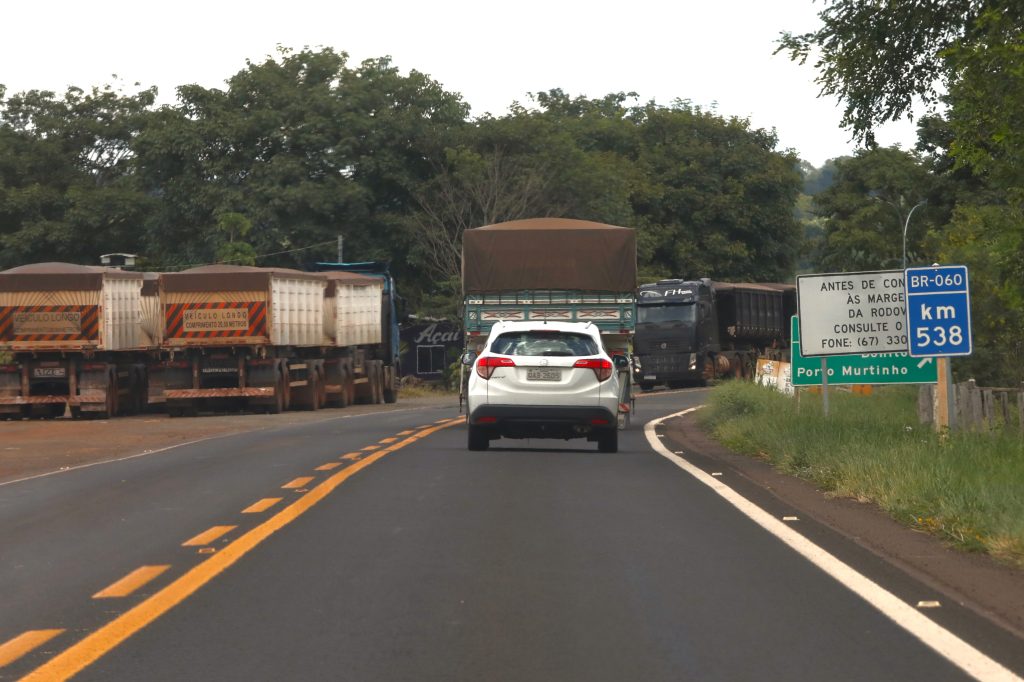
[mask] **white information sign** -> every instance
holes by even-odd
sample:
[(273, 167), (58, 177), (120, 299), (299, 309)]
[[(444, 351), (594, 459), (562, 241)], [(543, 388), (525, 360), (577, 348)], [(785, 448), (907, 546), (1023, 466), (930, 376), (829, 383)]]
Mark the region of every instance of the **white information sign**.
[(870, 272), (837, 273), (797, 276), (801, 355), (805, 357), (820, 357), (874, 353), (907, 352), (908, 338), (906, 328), (906, 298), (903, 271), (877, 271)]

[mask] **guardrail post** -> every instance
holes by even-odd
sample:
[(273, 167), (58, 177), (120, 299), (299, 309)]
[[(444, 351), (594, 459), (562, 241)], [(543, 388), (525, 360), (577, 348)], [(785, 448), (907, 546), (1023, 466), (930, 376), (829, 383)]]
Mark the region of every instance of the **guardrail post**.
[(933, 420), (934, 410), (934, 386), (930, 384), (921, 384), (919, 388), (917, 407), (919, 420), (919, 424), (931, 424)]

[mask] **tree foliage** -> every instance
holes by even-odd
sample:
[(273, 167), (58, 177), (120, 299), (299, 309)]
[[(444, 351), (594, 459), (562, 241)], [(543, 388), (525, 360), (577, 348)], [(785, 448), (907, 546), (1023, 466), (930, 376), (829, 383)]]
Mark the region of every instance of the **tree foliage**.
[(903, 229), (907, 228), (907, 265), (919, 265), (925, 257), (922, 245), (930, 220), (929, 207), (917, 204), (930, 198), (933, 184), (931, 175), (917, 156), (894, 148), (877, 148), (861, 151), (855, 156), (836, 160), (835, 182), (814, 197), (815, 212), (825, 218), (824, 235), (818, 246), (815, 260), (822, 270), (832, 272), (867, 270), (900, 269), (902, 265)]
[(125, 95), (110, 85), (87, 92), (72, 87), (61, 98), (49, 91), (31, 91), (6, 98), (0, 87), (0, 265), (5, 267), (38, 260), (95, 261), (107, 244), (115, 242), (128, 250), (138, 250), (144, 240), (139, 226), (154, 201), (141, 190), (132, 172), (134, 139), (147, 124), (147, 111), (156, 95), (152, 89)]
[(220, 88), (180, 85), (175, 105), (155, 106), (155, 90), (71, 89), (62, 96), (34, 91), (7, 96), (0, 90), (0, 266), (47, 260), (95, 263), (100, 252), (128, 251), (142, 254), (148, 268), (171, 269), (212, 262), (292, 266), (333, 257), (338, 234), (344, 237), (346, 260), (390, 260), (413, 310), (430, 314), (447, 313), (458, 298), (462, 232), (472, 227), (519, 218), (554, 215), (636, 227), (643, 276), (715, 277), (721, 279), (777, 280), (792, 277), (801, 231), (792, 209), (801, 186), (796, 157), (777, 151), (775, 134), (680, 101), (664, 107), (623, 92), (590, 99), (555, 89), (533, 94), (527, 106), (514, 104), (506, 115), (471, 119), (461, 96), (416, 70), (403, 73), (385, 57), (351, 65), (347, 54), (329, 49), (282, 50), (262, 60), (249, 61)]
[[(920, 166), (931, 173), (928, 213), (930, 232), (920, 243), (916, 234), (908, 237), (932, 259), (966, 264), (971, 271), (975, 355), (957, 366), (985, 381), (1022, 380), (1021, 341), (1024, 336), (1024, 251), (1020, 229), (1024, 197), (1024, 5), (1013, 0), (949, 0), (945, 2), (862, 2), (858, 0), (832, 0), (819, 15), (824, 25), (816, 31), (798, 36), (783, 34), (779, 49), (804, 62), (814, 53), (823, 94), (837, 96), (845, 106), (844, 124), (870, 147), (873, 127), (909, 114), (915, 98), (945, 106), (944, 114), (925, 116), (919, 123)], [(842, 187), (820, 199), (824, 211), (831, 211), (823, 258), (825, 263), (845, 263), (842, 253), (885, 253), (871, 228), (873, 218), (864, 194), (869, 184), (857, 180), (868, 155), (860, 155), (862, 160), (848, 164)]]

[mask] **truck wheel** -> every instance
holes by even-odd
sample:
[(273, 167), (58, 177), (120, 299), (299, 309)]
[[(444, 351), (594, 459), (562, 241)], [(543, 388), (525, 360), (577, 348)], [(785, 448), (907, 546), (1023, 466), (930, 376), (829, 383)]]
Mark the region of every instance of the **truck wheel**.
[(639, 382), (639, 385), (642, 391), (648, 392), (654, 389), (655, 384), (651, 382)]
[(616, 453), (618, 450), (618, 429), (609, 429), (600, 434), (598, 438), (598, 451), (605, 453)]
[(383, 395), (385, 403), (392, 404), (397, 402), (399, 390), (395, 379), (393, 366), (386, 366), (384, 369), (384, 375), (385, 379), (384, 384)]
[(344, 390), (346, 392), (346, 396), (347, 405), (354, 405), (357, 401), (356, 390), (356, 386), (354, 382), (354, 374), (351, 367), (346, 371), (345, 377)]
[(471, 451), (483, 451), (488, 450), (490, 440), (487, 434), (480, 427), (469, 424), (467, 426), (467, 448)]
[(333, 399), (337, 407), (343, 408), (347, 407), (351, 404), (349, 388), (351, 384), (351, 379), (348, 371), (345, 367), (340, 367), (337, 372), (338, 378), (339, 391)]
[(315, 409), (319, 409), (327, 405), (327, 398), (325, 374), (321, 364), (317, 369), (317, 377), (318, 381), (316, 394), (316, 400), (317, 404)]
[(118, 383), (116, 369), (108, 374), (108, 379), (106, 387), (106, 394), (105, 407), (104, 411), (96, 413), (96, 417), (102, 419), (108, 419), (116, 416), (118, 411)]
[(189, 416), (192, 411), (192, 400), (168, 400), (166, 403), (166, 409), (170, 418), (179, 418)]
[(298, 409), (312, 411), (318, 410), (320, 406), (321, 383), (319, 379), (319, 374), (315, 365), (310, 361), (307, 373), (307, 381), (306, 385), (295, 389), (293, 399), (294, 407)]
[[(286, 392), (290, 391), (290, 387), (287, 382), (286, 377), (279, 371), (275, 371), (276, 379), (273, 398), (267, 407), (267, 412), (271, 414), (279, 414), (287, 409)], [(279, 369), (275, 364), (275, 370)]]
[(383, 381), (384, 377), (382, 361), (376, 360), (372, 362), (372, 376), (371, 380), (372, 384), (372, 404), (380, 404), (384, 402), (383, 391)]

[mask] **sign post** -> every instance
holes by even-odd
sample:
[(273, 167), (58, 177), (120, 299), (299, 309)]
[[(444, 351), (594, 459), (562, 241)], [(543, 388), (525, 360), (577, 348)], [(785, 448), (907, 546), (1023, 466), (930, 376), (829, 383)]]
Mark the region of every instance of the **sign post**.
[(909, 350), (912, 357), (934, 357), (938, 359), (940, 378), (935, 418), (936, 429), (955, 428), (955, 412), (952, 408), (952, 379), (949, 357), (970, 355), (972, 351), (968, 269), (964, 266), (933, 266), (906, 269), (907, 327), (909, 338)]

